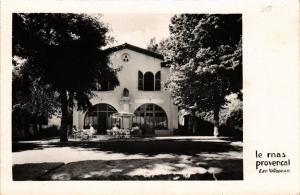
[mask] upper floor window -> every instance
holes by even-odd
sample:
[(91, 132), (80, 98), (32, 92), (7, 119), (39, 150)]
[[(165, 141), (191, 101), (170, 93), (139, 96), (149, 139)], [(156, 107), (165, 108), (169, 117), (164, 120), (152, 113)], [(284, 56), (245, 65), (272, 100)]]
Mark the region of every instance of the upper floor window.
[(146, 72), (144, 75), (144, 91), (154, 91), (154, 77), (153, 73), (150, 72)]
[(112, 84), (108, 81), (101, 81), (100, 84), (100, 89), (99, 87), (98, 91), (109, 91), (113, 90)]
[(144, 75), (140, 70), (138, 73), (138, 90), (151, 91), (160, 91), (161, 87), (161, 83), (160, 85), (161, 79), (161, 74), (159, 70), (155, 75), (151, 72), (146, 72)]

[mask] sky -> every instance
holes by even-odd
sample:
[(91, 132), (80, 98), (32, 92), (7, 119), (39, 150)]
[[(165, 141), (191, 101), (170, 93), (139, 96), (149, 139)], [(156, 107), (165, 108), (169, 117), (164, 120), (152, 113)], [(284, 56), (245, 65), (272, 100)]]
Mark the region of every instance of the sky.
[(157, 43), (163, 38), (167, 38), (169, 35), (169, 30), (168, 25), (169, 27), (170, 20), (173, 14), (131, 14), (125, 13), (127, 14), (103, 14), (101, 21), (110, 25), (111, 31), (109, 34), (115, 38), (117, 42), (112, 45), (119, 45), (125, 43), (125, 42), (145, 49), (151, 38), (155, 37)]

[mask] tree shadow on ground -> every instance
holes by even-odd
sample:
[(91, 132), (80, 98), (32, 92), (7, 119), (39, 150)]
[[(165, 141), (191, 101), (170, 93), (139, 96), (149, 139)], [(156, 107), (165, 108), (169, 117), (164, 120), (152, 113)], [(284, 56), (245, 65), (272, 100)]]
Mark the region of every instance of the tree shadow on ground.
[[(179, 157), (170, 159), (168, 158), (150, 159), (118, 160), (107, 161), (97, 160), (78, 161), (66, 164), (44, 174), (35, 168), (35, 172), (43, 174), (39, 175), (36, 174), (34, 178), (29, 174), (30, 180), (64, 180), (62, 181), (71, 180), (243, 180), (243, 164), (241, 159), (213, 160), (207, 160), (195, 159), (188, 161)], [(22, 178), (27, 181), (25, 174), (21, 175), (23, 177), (18, 177), (19, 170), (25, 167), (30, 171), (30, 167), (41, 167), (40, 163), (35, 164), (14, 166), (13, 172), (14, 174), (14, 178)], [(196, 164), (194, 160), (201, 162), (200, 164)]]
[(203, 152), (226, 152), (233, 151), (242, 152), (242, 146), (231, 145), (230, 142), (221, 142), (201, 141), (197, 141), (197, 142), (189, 140), (154, 140), (156, 141), (150, 140), (152, 141), (130, 141), (132, 142), (124, 141), (105, 142), (85, 143), (76, 143), (78, 144), (71, 143), (67, 143), (63, 144), (59, 143), (52, 143), (51, 145), (56, 147), (65, 146), (69, 146), (75, 148), (81, 148), (85, 150), (98, 151), (105, 151), (115, 153), (115, 152), (119, 153), (123, 153), (128, 155), (133, 154), (141, 154), (150, 156), (164, 153), (167, 154), (187, 154), (192, 155), (196, 153)]
[[(20, 178), (27, 181), (26, 171), (30, 180), (47, 180), (243, 180), (243, 162), (241, 155), (243, 147), (241, 142), (237, 144), (229, 141), (195, 140), (187, 139), (165, 140), (153, 139), (151, 140), (143, 139), (130, 141), (126, 140), (103, 141), (97, 142), (71, 142), (59, 143), (61, 142), (14, 143), (13, 151), (38, 150), (42, 150), (48, 148), (61, 148), (66, 147), (76, 149), (74, 152), (81, 151), (91, 151), (95, 153), (95, 158), (100, 157), (101, 160), (86, 160), (80, 161), (80, 158), (64, 165), (48, 171), (43, 167), (42, 163), (25, 164), (15, 165), (13, 169), (14, 178)], [(43, 173), (38, 176), (29, 174), (31, 169), (37, 173)], [(46, 170), (46, 176), (44, 171), (39, 171), (39, 169)], [(108, 159), (110, 160), (102, 160), (103, 157)], [(21, 177), (16, 176), (21, 173)]]
[(16, 143), (18, 142), (12, 144), (12, 152), (19, 152), (29, 150), (41, 150), (45, 148), (45, 146), (39, 143)]
[(64, 165), (65, 164), (60, 162), (56, 162), (54, 163), (30, 163), (18, 165), (14, 165), (12, 168), (13, 174), (13, 180), (16, 181), (35, 180), (39, 180), (42, 176), (55, 169)]
[(61, 147), (67, 147), (84, 150), (91, 151), (105, 151), (109, 153), (122, 153), (126, 155), (135, 154), (141, 154), (151, 156), (159, 154), (184, 154), (193, 155), (200, 152), (229, 152), (231, 151), (242, 152), (243, 147), (235, 145), (231, 145), (231, 142), (213, 142), (208, 140), (194, 141), (186, 139), (181, 140), (152, 140), (148, 141), (140, 140), (131, 141), (117, 140), (113, 141), (93, 142), (66, 142), (62, 143), (58, 142), (46, 143), (13, 143), (12, 148), (12, 152), (17, 152), (29, 150), (41, 150), (46, 148)]

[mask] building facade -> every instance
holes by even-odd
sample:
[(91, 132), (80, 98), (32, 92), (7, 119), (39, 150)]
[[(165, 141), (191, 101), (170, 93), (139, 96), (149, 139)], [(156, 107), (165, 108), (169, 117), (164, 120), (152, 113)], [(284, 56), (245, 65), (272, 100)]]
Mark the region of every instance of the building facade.
[(162, 83), (165, 81), (169, 72), (169, 68), (164, 65), (163, 60), (163, 56), (159, 54), (125, 43), (125, 44), (108, 49), (111, 51), (110, 58), (113, 67), (120, 69), (117, 74), (120, 85), (113, 89), (108, 82), (102, 83), (101, 90), (93, 92), (97, 95), (90, 100), (93, 106), (87, 112), (74, 111), (73, 118), (73, 123), (78, 129), (87, 128), (91, 125), (97, 130), (98, 134), (105, 134), (107, 129), (111, 129), (113, 125), (119, 122), (113, 117), (115, 113), (132, 113), (132, 117), (124, 121), (126, 123), (120, 126), (124, 128), (131, 126), (139, 126), (142, 130), (144, 134), (167, 135), (172, 135), (174, 130), (178, 128), (178, 108), (173, 103), (169, 93), (163, 89)]

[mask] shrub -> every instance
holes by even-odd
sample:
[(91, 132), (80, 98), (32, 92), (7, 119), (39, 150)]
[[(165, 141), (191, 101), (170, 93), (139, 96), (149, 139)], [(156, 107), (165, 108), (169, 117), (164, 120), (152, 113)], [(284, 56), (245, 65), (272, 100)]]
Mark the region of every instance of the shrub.
[[(221, 130), (220, 129), (220, 134), (226, 136), (242, 137), (243, 125), (243, 105), (242, 100), (240, 100), (237, 93), (233, 93), (225, 97), (226, 101), (226, 102), (222, 107), (219, 114), (220, 121), (219, 122)], [(211, 111), (207, 112), (196, 112), (196, 116), (202, 121), (206, 123), (207, 125), (206, 129), (210, 129), (212, 124), (213, 124), (213, 113), (214, 112)], [(202, 128), (203, 124), (201, 124)]]
[(59, 130), (57, 126), (55, 125), (51, 125), (53, 126), (50, 126), (40, 130), (39, 135), (42, 138), (48, 137), (59, 136)]
[(238, 98), (238, 94), (230, 94), (230, 95), (226, 97), (227, 102), (223, 107), (223, 108), (220, 113), (220, 124), (222, 128), (221, 132), (223, 135), (236, 137), (240, 139), (242, 139), (243, 131), (243, 105), (242, 101)]
[(226, 99), (227, 103), (223, 106), (223, 108), (220, 113), (220, 123), (221, 125), (225, 125), (234, 129), (242, 131), (243, 119), (243, 104), (241, 100), (239, 99), (237, 94), (231, 94), (226, 97)]

